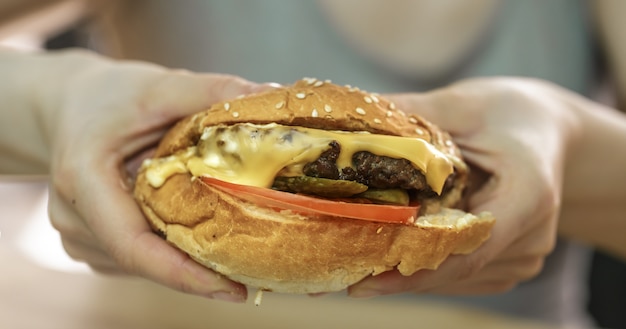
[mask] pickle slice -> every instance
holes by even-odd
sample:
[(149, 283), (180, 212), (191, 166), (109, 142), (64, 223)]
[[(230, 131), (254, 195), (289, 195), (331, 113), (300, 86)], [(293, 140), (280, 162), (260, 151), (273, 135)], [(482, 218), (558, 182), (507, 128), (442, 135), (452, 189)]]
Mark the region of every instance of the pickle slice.
[(402, 189), (382, 189), (368, 188), (370, 189), (358, 194), (354, 197), (364, 198), (369, 200), (375, 203), (382, 204), (397, 205), (401, 205), (405, 206), (409, 204), (409, 196), (407, 191)]
[(369, 188), (365, 185), (354, 181), (342, 180), (337, 180), (305, 176), (299, 176), (295, 177), (276, 177), (273, 184), (272, 188), (277, 190), (290, 192), (308, 194), (331, 198), (337, 198), (350, 197), (360, 193), (364, 192)]

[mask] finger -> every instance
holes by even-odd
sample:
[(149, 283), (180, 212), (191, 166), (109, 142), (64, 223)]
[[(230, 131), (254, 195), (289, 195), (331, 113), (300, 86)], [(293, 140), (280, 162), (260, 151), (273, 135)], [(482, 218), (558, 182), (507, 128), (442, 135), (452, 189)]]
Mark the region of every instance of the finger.
[(86, 262), (90, 267), (98, 269), (106, 269), (106, 273), (125, 273), (106, 252), (101, 249), (86, 244), (80, 241), (74, 240), (67, 238), (63, 238), (61, 241), (66, 253), (74, 260)]
[(84, 221), (78, 215), (73, 207), (66, 200), (62, 197), (54, 186), (49, 190), (48, 211), (48, 215), (52, 226), (60, 233), (63, 238), (69, 238), (86, 244), (89, 243), (95, 244), (96, 242), (93, 232), (89, 229)]
[(537, 225), (509, 245), (497, 258), (501, 260), (505, 260), (518, 258), (522, 255), (526, 256), (545, 257), (552, 252), (556, 244), (557, 237), (556, 230), (557, 220), (548, 218), (544, 220), (538, 221)]
[[(466, 295), (501, 293), (509, 290), (519, 283), (535, 276), (540, 272), (543, 266), (544, 258), (540, 257), (521, 257), (523, 258), (501, 261), (489, 264), (473, 275), (469, 276), (463, 275), (456, 281), (436, 281), (432, 281), (430, 286), (425, 286), (424, 281), (428, 281), (428, 276), (438, 276), (438, 270), (422, 270), (410, 276), (404, 276), (397, 271), (385, 272), (378, 276), (368, 278), (349, 288), (349, 295), (353, 297), (369, 297), (402, 293), (406, 292)], [(455, 256), (460, 259), (466, 256)]]
[(176, 250), (151, 232), (143, 231), (127, 242), (122, 243), (115, 247), (121, 261), (131, 272), (173, 288), (182, 292), (233, 302), (244, 302), (247, 297), (247, 292), (244, 286), (233, 282), (199, 264), (180, 251)]
[(89, 266), (101, 272), (112, 273), (124, 273), (106, 252), (100, 246), (93, 233), (79, 216), (71, 205), (63, 199), (55, 189), (51, 189), (49, 193), (49, 204), (48, 209), (51, 222), (54, 228), (58, 230), (61, 235), (61, 239), (62, 245), (67, 254), (74, 260), (86, 262)]
[[(93, 178), (92, 183), (99, 186), (99, 192), (97, 197), (92, 193), (80, 193), (85, 196), (78, 205), (81, 213), (90, 213), (87, 218), (89, 226), (96, 232), (107, 250), (124, 270), (147, 278), (181, 291), (208, 297), (237, 302), (245, 301), (247, 292), (244, 287), (226, 279), (198, 264), (183, 253), (172, 247), (152, 232), (139, 210), (134, 200), (114, 178), (119, 175), (117, 164), (111, 160), (105, 161), (94, 160), (95, 164), (90, 162), (86, 168), (94, 168), (103, 174)], [(89, 191), (90, 183), (80, 182), (87, 185), (79, 186), (79, 190)]]
[(174, 120), (206, 109), (215, 103), (260, 90), (260, 86), (247, 80), (235, 76), (219, 74), (195, 74), (184, 71), (168, 71), (159, 79), (155, 79), (152, 86), (147, 88), (135, 113), (135, 120), (148, 121), (153, 120), (158, 126), (165, 122), (170, 122)]
[[(235, 76), (216, 74), (195, 74), (184, 71), (165, 71), (156, 77), (149, 76), (150, 84), (140, 96), (136, 104), (132, 104), (128, 111), (124, 111), (119, 121), (112, 124), (116, 127), (131, 127), (124, 130), (118, 130), (117, 136), (105, 136), (108, 145), (122, 145), (117, 151), (127, 156), (132, 156), (150, 146), (154, 146), (163, 136), (172, 123), (183, 117), (208, 109), (214, 103), (246, 94), (263, 90), (272, 87), (268, 84), (259, 85)], [(132, 131), (132, 135), (128, 135), (128, 131)], [(128, 104), (121, 104), (120, 106), (128, 106)], [(111, 132), (115, 135), (115, 131)]]
[(535, 257), (531, 256), (517, 259), (501, 261), (487, 265), (478, 273), (470, 278), (456, 282), (423, 290), (422, 292), (451, 295), (475, 295), (501, 293), (505, 292), (513, 288), (520, 283), (528, 280), (537, 275), (543, 267), (544, 261), (544, 257)]
[[(533, 190), (529, 190), (525, 181), (532, 179), (543, 179), (529, 172), (531, 168), (520, 174), (519, 169), (526, 167), (521, 160), (517, 166), (500, 162), (497, 157), (471, 152), (467, 155), (480, 166), (491, 168), (500, 167), (481, 188), (473, 193), (469, 199), (469, 210), (474, 213), (485, 211), (491, 211), (497, 220), (491, 240), (500, 240), (498, 246), (507, 248), (498, 254), (498, 258), (517, 258), (522, 252), (528, 255), (545, 255), (552, 250), (556, 241), (556, 229), (559, 204), (558, 196), (547, 181), (532, 186)], [(505, 194), (508, 198), (501, 198)]]
[(421, 270), (410, 276), (405, 276), (396, 271), (385, 272), (377, 276), (369, 277), (350, 287), (348, 292), (351, 297), (368, 297), (382, 295), (396, 294), (406, 292), (419, 292), (466, 279), (482, 268), (482, 264), (476, 262), (481, 259), (467, 255), (463, 256), (451, 256), (442, 263), (437, 270)]

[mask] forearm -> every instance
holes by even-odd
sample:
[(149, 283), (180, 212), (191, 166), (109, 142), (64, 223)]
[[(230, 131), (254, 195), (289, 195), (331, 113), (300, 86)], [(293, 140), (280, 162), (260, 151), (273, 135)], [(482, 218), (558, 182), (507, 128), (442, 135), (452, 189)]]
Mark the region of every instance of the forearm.
[(586, 242), (620, 256), (626, 259), (626, 242), (623, 237), (626, 230), (626, 116), (622, 113), (578, 97), (571, 95), (570, 104), (580, 119), (580, 133), (572, 142), (566, 162), (564, 182), (562, 214), (560, 224), (560, 231), (563, 235)]
[(68, 51), (56, 53), (26, 54), (12, 51), (0, 50), (0, 71), (2, 75), (0, 82), (0, 98), (4, 101), (0, 111), (0, 174), (44, 174), (48, 172), (50, 151), (50, 143), (53, 138), (51, 132), (61, 102), (66, 89), (66, 83), (76, 75), (90, 68), (105, 65), (106, 61), (96, 56), (89, 55), (81, 51)]

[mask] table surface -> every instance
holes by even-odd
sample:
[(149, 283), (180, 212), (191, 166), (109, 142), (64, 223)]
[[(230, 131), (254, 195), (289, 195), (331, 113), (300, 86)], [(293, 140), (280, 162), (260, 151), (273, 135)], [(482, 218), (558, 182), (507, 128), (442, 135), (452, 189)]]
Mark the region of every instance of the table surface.
[(151, 329), (170, 328), (256, 328), (386, 328), (407, 325), (428, 328), (508, 328), (512, 329), (539, 328), (558, 328), (546, 324), (517, 319), (470, 308), (401, 298), (357, 300), (338, 294), (319, 297), (297, 296), (265, 293), (261, 306), (253, 306), (254, 291), (247, 304), (231, 304), (183, 294), (139, 278), (104, 276), (92, 273), (80, 266), (52, 266), (49, 261), (63, 255), (56, 232), (50, 227), (45, 216), (45, 183), (39, 182), (15, 183), (0, 180), (0, 313), (0, 328), (54, 329), (115, 328)]

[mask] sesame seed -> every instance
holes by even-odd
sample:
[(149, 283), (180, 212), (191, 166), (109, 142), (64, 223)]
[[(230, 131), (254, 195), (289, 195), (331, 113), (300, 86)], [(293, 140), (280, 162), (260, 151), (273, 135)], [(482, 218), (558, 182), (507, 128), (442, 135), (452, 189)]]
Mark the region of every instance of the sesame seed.
[(415, 128), (415, 132), (420, 135), (423, 135), (424, 133), (424, 131), (420, 128)]
[(376, 118), (374, 119), (374, 123), (379, 124), (383, 123), (382, 122), (380, 119)]
[(371, 98), (367, 96), (365, 96), (364, 99), (365, 102), (369, 104), (371, 104), (373, 102), (372, 98)]
[(314, 108), (312, 111), (311, 116), (314, 117), (318, 117), (318, 113), (317, 109)]
[(395, 103), (391, 102), (390, 102), (388, 106), (390, 108), (388, 109), (395, 110), (396, 110), (396, 106)]
[(366, 115), (366, 111), (362, 108), (358, 107), (354, 110), (359, 114), (362, 115)]
[(316, 82), (317, 80), (316, 78), (306, 77), (302, 79), (308, 84), (309, 85), (310, 85)]
[(333, 80), (327, 79), (325, 80), (324, 81), (324, 82), (329, 84), (333, 82), (331, 81)]
[(318, 80), (319, 81), (315, 82), (313, 86), (315, 87), (319, 87), (323, 85), (324, 83), (324, 81)]
[(224, 104), (224, 109), (227, 111), (231, 110), (230, 109), (230, 105), (228, 102)]
[(391, 111), (387, 111), (386, 114), (387, 117), (392, 117), (393, 113)]
[(278, 102), (275, 106), (276, 109), (279, 109), (283, 107), (285, 103), (282, 101), (280, 102)]
[(304, 99), (306, 96), (306, 94), (304, 93), (297, 93), (296, 96), (296, 98), (300, 99)]
[(454, 144), (452, 140), (446, 140), (445, 144), (448, 146), (453, 146)]
[(382, 232), (383, 228), (382, 226), (378, 228), (376, 232), (378, 234), (380, 234)]
[(370, 96), (371, 98), (374, 102), (375, 103), (379, 103), (379, 101), (378, 94), (374, 93), (373, 92)]
[(232, 115), (234, 118), (238, 118), (239, 117), (239, 113), (237, 112), (233, 112)]
[(409, 123), (410, 122), (414, 124), (417, 124), (418, 122), (416, 118), (414, 117), (410, 117), (409, 119)]
[(236, 99), (241, 99), (245, 97), (247, 95), (243, 94), (241, 94), (237, 96)]
[(331, 113), (332, 111), (332, 109), (330, 105), (326, 104), (324, 107), (324, 111), (328, 113)]

